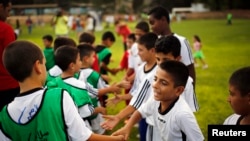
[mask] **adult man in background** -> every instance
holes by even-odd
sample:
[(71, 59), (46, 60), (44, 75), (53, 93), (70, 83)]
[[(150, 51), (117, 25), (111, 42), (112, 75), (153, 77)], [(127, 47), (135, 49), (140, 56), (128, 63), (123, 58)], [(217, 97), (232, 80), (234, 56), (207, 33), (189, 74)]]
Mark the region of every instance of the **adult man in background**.
[(7, 46), (7, 45), (16, 40), (16, 37), (13, 28), (5, 22), (8, 16), (11, 9), (11, 0), (0, 0), (0, 59), (1, 57), (0, 66), (0, 109), (1, 111), (2, 107), (12, 101), (17, 94), (18, 94), (20, 90), (18, 82), (12, 78), (5, 68), (2, 61), (2, 57), (4, 50)]

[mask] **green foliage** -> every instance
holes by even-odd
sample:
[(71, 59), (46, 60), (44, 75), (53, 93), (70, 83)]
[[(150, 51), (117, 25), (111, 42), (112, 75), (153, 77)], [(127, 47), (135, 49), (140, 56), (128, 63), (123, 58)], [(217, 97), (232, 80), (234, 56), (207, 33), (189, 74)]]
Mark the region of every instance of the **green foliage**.
[[(203, 133), (207, 141), (207, 126), (210, 124), (222, 124), (226, 117), (233, 113), (227, 101), (228, 93), (228, 80), (233, 71), (241, 67), (249, 65), (249, 54), (250, 50), (249, 45), (249, 40), (250, 34), (249, 30), (250, 20), (233, 19), (233, 25), (226, 25), (226, 19), (224, 20), (189, 20), (178, 22), (174, 22), (171, 24), (173, 32), (186, 36), (192, 45), (192, 36), (195, 34), (199, 35), (202, 41), (203, 47), (203, 52), (206, 57), (205, 59), (209, 66), (209, 68), (205, 70), (201, 68), (196, 68), (196, 92), (200, 108), (200, 109), (195, 115), (201, 128)], [(19, 38), (19, 40), (29, 40), (34, 42), (40, 46), (43, 50), (42, 40), (42, 36), (46, 34), (53, 34), (53, 28), (49, 26), (41, 27), (35, 27), (32, 34), (28, 36), (26, 27), (22, 25), (22, 34)], [(121, 58), (123, 53), (122, 37), (116, 36), (117, 40), (110, 50), (113, 52), (112, 58), (111, 67), (118, 67)], [(121, 103), (113, 107), (108, 107), (108, 114), (117, 114), (125, 105), (125, 103)], [(96, 32), (96, 44), (101, 43), (101, 36), (103, 32), (109, 30), (114, 31), (114, 26), (109, 29), (105, 29), (101, 32)], [(111, 76), (113, 82), (119, 81), (123, 78), (124, 72), (121, 72), (115, 76)], [(130, 141), (139, 141), (136, 137), (137, 132), (137, 128), (134, 128), (130, 137)], [(125, 124), (122, 121), (115, 130), (107, 133), (109, 134)], [(72, 31), (70, 37), (74, 38), (77, 42), (76, 36)], [(129, 25), (133, 31), (135, 23), (130, 23)], [(112, 97), (111, 93), (109, 96)]]

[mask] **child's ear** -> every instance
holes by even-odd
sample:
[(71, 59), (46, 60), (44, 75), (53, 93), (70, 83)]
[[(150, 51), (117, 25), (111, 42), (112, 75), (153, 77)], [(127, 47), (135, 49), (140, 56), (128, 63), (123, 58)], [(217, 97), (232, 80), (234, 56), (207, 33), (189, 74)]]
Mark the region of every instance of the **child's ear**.
[(38, 60), (36, 60), (34, 64), (34, 71), (35, 69), (36, 73), (41, 74), (42, 72), (42, 66), (43, 64)]
[(180, 56), (179, 55), (176, 59), (176, 61), (180, 61), (182, 57)]
[(176, 95), (179, 96), (182, 94), (185, 88), (184, 86), (179, 86), (175, 88), (176, 90)]

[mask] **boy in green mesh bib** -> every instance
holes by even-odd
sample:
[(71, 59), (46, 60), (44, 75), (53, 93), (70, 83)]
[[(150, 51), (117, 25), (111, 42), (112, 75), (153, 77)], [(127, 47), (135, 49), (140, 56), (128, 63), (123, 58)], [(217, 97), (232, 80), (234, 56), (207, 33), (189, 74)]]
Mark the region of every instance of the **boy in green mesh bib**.
[(20, 88), (20, 94), (10, 103), (4, 107), (0, 114), (0, 140), (11, 141), (43, 140), (52, 141), (66, 141), (70, 140), (74, 141), (79, 140), (98, 141), (110, 141), (112, 140), (117, 141), (124, 140), (124, 136), (107, 136), (94, 134), (91, 130), (88, 129), (80, 116), (74, 103), (68, 92), (60, 88), (48, 89), (42, 88), (46, 80), (46, 74), (45, 59), (41, 50), (33, 43), (26, 41), (16, 41), (12, 43), (5, 49), (3, 57), (3, 63), (5, 67), (12, 76), (14, 78), (19, 82)]

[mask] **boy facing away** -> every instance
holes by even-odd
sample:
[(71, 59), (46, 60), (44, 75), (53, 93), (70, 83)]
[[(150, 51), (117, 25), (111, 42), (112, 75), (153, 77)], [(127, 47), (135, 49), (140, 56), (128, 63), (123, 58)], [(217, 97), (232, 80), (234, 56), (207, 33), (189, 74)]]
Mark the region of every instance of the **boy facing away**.
[(193, 113), (184, 99), (180, 96), (183, 92), (185, 88), (186, 83), (189, 76), (188, 68), (182, 63), (177, 61), (166, 61), (161, 63), (157, 69), (154, 79), (153, 87), (154, 95), (154, 99), (150, 99), (145, 103), (137, 110), (133, 114), (126, 125), (117, 131), (112, 134), (115, 135), (124, 135), (126, 141), (128, 138), (131, 130), (134, 124), (135, 124), (142, 118), (152, 116), (154, 125), (153, 128), (155, 128), (159, 131), (160, 139), (166, 141), (181, 141), (185, 139), (189, 141), (203, 141), (204, 138)]
[(104, 114), (106, 112), (105, 108), (101, 107), (94, 107), (91, 100), (90, 95), (86, 87), (86, 83), (79, 80), (75, 78), (75, 74), (78, 73), (81, 67), (82, 63), (81, 64), (80, 54), (77, 48), (76, 48), (69, 46), (63, 46), (59, 48), (58, 48), (56, 52), (55, 53), (55, 58), (56, 64), (63, 70), (62, 74), (51, 81), (47, 84), (48, 88), (52, 88), (57, 87), (63, 88), (67, 90), (78, 108), (80, 116), (84, 119), (87, 124), (89, 124), (88, 120), (86, 118), (94, 114), (100, 113)]
[[(81, 44), (77, 46), (77, 47), (80, 53), (80, 58), (82, 62), (81, 68), (78, 76), (78, 80), (82, 81), (83, 83), (87, 83), (91, 85), (94, 88), (98, 89), (98, 96), (104, 95), (108, 93), (114, 93), (119, 94), (121, 90), (120, 91), (121, 87), (126, 83), (122, 83), (111, 85), (107, 85), (99, 73), (92, 69), (91, 67), (94, 61), (94, 58), (95, 50), (91, 45), (87, 44)], [(95, 114), (88, 118), (91, 124), (92, 130), (96, 133), (103, 134), (105, 130), (104, 129), (100, 127), (100, 123), (104, 121), (101, 114)], [(98, 99), (98, 97), (93, 97), (92, 100), (92, 102), (95, 108), (96, 107), (101, 106), (100, 102)]]
[(3, 60), (4, 65), (10, 74), (19, 82), (20, 88), (20, 94), (9, 104), (4, 107), (0, 114), (0, 121), (1, 125), (0, 132), (0, 141), (20, 141), (35, 140), (39, 138), (50, 141), (64, 141), (69, 140), (76, 141), (80, 140), (97, 141), (123, 140), (123, 136), (114, 136), (112, 137), (94, 134), (88, 129), (79, 114), (72, 99), (65, 90), (58, 88), (49, 90), (44, 88), (43, 87), (46, 80), (46, 69), (45, 64), (46, 62), (42, 52), (39, 47), (32, 43), (27, 41), (15, 41), (8, 46), (4, 51)]
[(250, 125), (250, 68), (248, 65), (247, 67), (243, 67), (235, 71), (231, 76), (229, 80), (229, 94), (228, 101), (232, 108), (234, 112), (234, 114), (233, 114), (226, 118), (226, 119), (224, 122), (225, 125)]

